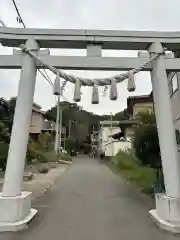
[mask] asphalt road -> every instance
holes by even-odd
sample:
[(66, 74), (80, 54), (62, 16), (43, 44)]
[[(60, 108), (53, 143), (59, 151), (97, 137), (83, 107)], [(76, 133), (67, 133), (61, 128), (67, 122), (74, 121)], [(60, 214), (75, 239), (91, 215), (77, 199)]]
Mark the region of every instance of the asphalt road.
[(99, 163), (95, 160), (81, 157), (75, 160), (74, 164), (69, 169), (50, 190), (41, 197), (36, 200), (33, 204), (39, 211), (38, 216), (30, 223), (29, 228), (19, 233), (0, 234), (0, 240), (55, 240), (59, 239), (66, 240), (138, 240), (173, 240), (179, 238), (161, 230), (152, 222), (148, 215), (148, 211), (151, 207), (151, 202), (131, 186), (125, 183), (106, 166)]

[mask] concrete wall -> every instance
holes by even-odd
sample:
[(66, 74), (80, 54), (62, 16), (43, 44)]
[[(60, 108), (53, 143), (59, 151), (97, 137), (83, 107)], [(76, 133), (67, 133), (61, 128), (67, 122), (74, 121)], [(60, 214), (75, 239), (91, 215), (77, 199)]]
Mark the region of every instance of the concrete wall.
[(102, 147), (103, 149), (101, 150), (104, 150), (105, 146), (106, 145), (111, 142), (115, 140), (109, 135), (112, 135), (121, 131), (120, 127), (118, 126), (113, 126), (112, 128), (109, 126), (103, 126), (102, 128), (101, 126), (101, 131)]
[(132, 147), (131, 144), (131, 142), (125, 141), (116, 141), (112, 142), (109, 144), (105, 146), (105, 156), (111, 157), (109, 156), (115, 156), (118, 152), (119, 150), (123, 151)]
[(111, 126), (103, 126), (101, 127), (100, 136), (100, 150), (104, 151), (105, 152), (105, 156), (109, 157), (110, 156), (115, 156), (119, 150), (124, 150), (128, 148), (131, 148), (131, 143), (127, 141), (116, 141), (110, 136), (121, 131), (120, 127), (118, 126), (112, 126), (112, 129)]

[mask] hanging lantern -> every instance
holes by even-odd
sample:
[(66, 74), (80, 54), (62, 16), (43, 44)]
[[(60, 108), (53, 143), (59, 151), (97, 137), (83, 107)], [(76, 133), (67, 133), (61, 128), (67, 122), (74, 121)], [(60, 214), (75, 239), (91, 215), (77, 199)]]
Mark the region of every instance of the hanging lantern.
[(59, 75), (56, 75), (55, 82), (54, 80), (53, 93), (55, 95), (60, 95), (61, 91), (60, 86), (60, 79)]
[(98, 104), (99, 102), (99, 96), (98, 87), (95, 83), (93, 86), (92, 97), (92, 104)]
[(128, 91), (131, 92), (135, 91), (136, 88), (135, 83), (134, 76), (132, 71), (129, 71), (128, 85), (127, 88)]
[(117, 100), (117, 83), (115, 79), (111, 79), (110, 92), (110, 99), (113, 100)]
[(77, 79), (75, 83), (74, 94), (74, 99), (73, 97), (74, 102), (79, 102), (81, 99), (81, 83), (79, 79)]

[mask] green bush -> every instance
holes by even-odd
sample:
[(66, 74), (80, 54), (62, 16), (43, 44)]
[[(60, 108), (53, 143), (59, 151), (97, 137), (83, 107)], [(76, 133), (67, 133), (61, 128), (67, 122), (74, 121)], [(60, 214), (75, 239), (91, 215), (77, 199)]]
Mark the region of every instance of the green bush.
[(54, 151), (48, 149), (47, 145), (46, 144), (43, 146), (43, 140), (45, 144), (46, 143), (47, 143), (46, 138), (46, 137), (50, 135), (47, 135), (43, 133), (42, 135), (41, 133), (37, 141), (30, 139), (29, 144), (28, 142), (27, 154), (26, 159), (27, 157), (27, 163), (32, 163), (32, 160), (36, 159), (39, 162), (43, 162), (45, 163), (51, 161), (55, 161), (55, 155)]
[(128, 153), (121, 151), (120, 150), (114, 158), (114, 162), (118, 168), (122, 169), (126, 169), (135, 168), (137, 164), (136, 163), (137, 159), (134, 158), (132, 162), (132, 155), (131, 157)]
[(55, 153), (53, 152), (45, 152), (38, 150), (33, 150), (32, 154), (33, 152), (32, 156), (34, 155), (35, 158), (36, 156), (37, 161), (41, 163), (45, 163), (57, 161), (57, 159), (56, 161), (57, 157)]
[(69, 161), (73, 160), (72, 159), (71, 157), (60, 152), (57, 155), (54, 151), (51, 151), (47, 152), (42, 152), (39, 160), (41, 162), (57, 162), (60, 160), (58, 159)]
[(60, 152), (57, 157), (58, 157), (58, 161), (59, 160), (72, 161), (72, 158), (68, 155), (66, 155)]
[(36, 141), (31, 139), (29, 141), (27, 151), (27, 156), (26, 156), (28, 165), (29, 163), (30, 165), (35, 158), (39, 163), (58, 162), (60, 158), (61, 159), (64, 160), (71, 161), (71, 158), (67, 155), (64, 154), (60, 152), (57, 155), (55, 152), (48, 144), (50, 144), (51, 141), (49, 139), (49, 134), (43, 133), (42, 132)]
[(125, 152), (119, 151), (117, 155), (112, 159), (112, 163), (116, 170), (120, 173), (123, 178), (131, 182), (137, 186), (144, 192), (149, 192), (155, 182), (156, 178), (155, 170), (147, 166), (142, 166), (137, 158), (134, 157)]
[(47, 151), (52, 151), (53, 147), (53, 138), (51, 134), (47, 132), (42, 133), (44, 132), (40, 133), (38, 137), (38, 142), (42, 150)]
[(32, 148), (30, 148), (28, 147), (26, 155), (27, 164), (30, 164), (34, 161), (32, 160), (36, 160), (36, 162), (39, 158), (39, 152), (36, 150)]
[(135, 151), (136, 156), (141, 160), (142, 164), (147, 165), (149, 165), (154, 168), (162, 166), (161, 165), (160, 153), (158, 137), (156, 126), (150, 125), (142, 125), (142, 126), (136, 129), (135, 131), (135, 135), (134, 139), (133, 144)]
[(54, 152), (56, 151), (48, 151), (50, 152), (46, 152), (42, 153), (42, 158), (45, 158), (46, 160), (46, 162), (57, 162), (58, 160), (58, 155)]
[(77, 143), (76, 140), (72, 138), (68, 138), (66, 141), (66, 148), (69, 153), (73, 150), (71, 149), (77, 149), (78, 145), (77, 147)]
[(43, 161), (44, 158), (42, 154), (43, 154), (43, 153), (38, 144), (39, 143), (34, 142), (30, 142), (28, 145), (27, 149), (26, 160), (27, 158), (27, 163), (29, 164), (33, 163), (31, 162), (36, 159), (36, 161)]
[(6, 126), (5, 123), (4, 123), (0, 121), (0, 141), (5, 143), (9, 143), (10, 139), (10, 135), (9, 130)]

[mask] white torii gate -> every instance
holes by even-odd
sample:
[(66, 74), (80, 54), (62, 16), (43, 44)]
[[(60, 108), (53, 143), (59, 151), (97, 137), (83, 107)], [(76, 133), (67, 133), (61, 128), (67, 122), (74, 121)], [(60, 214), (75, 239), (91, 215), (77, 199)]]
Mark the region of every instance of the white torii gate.
[[(159, 139), (165, 184), (166, 194), (156, 194), (156, 209), (149, 212), (161, 228), (174, 232), (180, 233), (180, 164), (177, 147), (170, 101), (167, 78), (167, 72), (180, 72), (180, 59), (176, 58), (167, 58), (162, 55), (164, 46), (169, 50), (175, 52), (179, 50), (180, 42), (180, 33), (156, 32), (115, 31), (73, 30), (35, 29), (8, 28), (0, 27), (0, 41), (4, 46), (17, 47), (21, 44), (25, 44), (26, 48), (37, 55), (43, 62), (56, 68), (66, 69), (103, 70), (117, 70), (121, 71), (128, 70), (142, 66), (144, 62), (148, 61), (148, 57), (138, 58), (123, 58), (101, 57), (101, 49), (143, 50), (149, 51), (150, 57), (159, 54), (157, 58), (141, 70), (151, 71), (151, 75)], [(21, 68), (21, 74), (16, 105), (6, 170), (4, 183), (2, 192), (0, 196), (0, 231), (16, 231), (24, 228), (37, 212), (37, 210), (31, 208), (31, 193), (21, 191), (29, 131), (37, 68), (43, 68), (45, 66), (25, 52), (11, 56), (0, 56), (0, 68), (11, 69), (17, 69)], [(45, 54), (44, 50), (41, 51), (40, 48), (68, 48), (87, 49), (87, 57), (50, 56)]]

